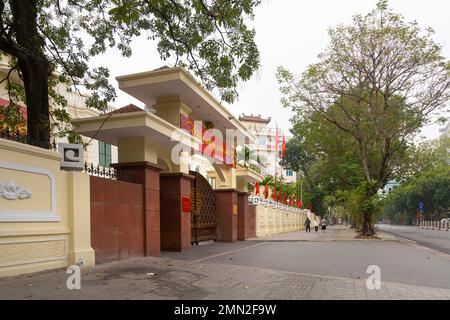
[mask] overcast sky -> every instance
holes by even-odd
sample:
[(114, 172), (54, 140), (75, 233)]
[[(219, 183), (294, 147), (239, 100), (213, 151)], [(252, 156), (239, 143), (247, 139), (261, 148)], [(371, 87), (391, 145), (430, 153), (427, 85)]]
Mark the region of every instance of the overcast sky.
[[(239, 85), (239, 100), (232, 105), (226, 106), (236, 115), (244, 113), (260, 114), (265, 117), (272, 116), (272, 127), (277, 123), (279, 127), (287, 128), (291, 127), (289, 120), (292, 115), (290, 111), (281, 107), (278, 86), (275, 76), (277, 66), (282, 65), (294, 72), (301, 73), (308, 65), (317, 61), (317, 56), (326, 46), (329, 40), (327, 33), (328, 28), (341, 23), (351, 23), (352, 15), (369, 13), (375, 6), (378, 0), (263, 0), (262, 4), (255, 10), (255, 19), (252, 23), (256, 30), (256, 40), (261, 56), (261, 67), (252, 79)], [(450, 21), (449, 17), (450, 7), (450, 0), (390, 0), (389, 5), (395, 12), (403, 15), (407, 21), (417, 20), (422, 28), (432, 27), (436, 31), (435, 41), (443, 45), (445, 57), (450, 58)], [(155, 44), (144, 39), (136, 39), (133, 44), (133, 54), (131, 58), (122, 57), (117, 51), (111, 50), (105, 55), (95, 59), (94, 64), (103, 65), (109, 67), (111, 72), (111, 81), (117, 87), (117, 83), (114, 78), (120, 75), (151, 70), (171, 62), (161, 62), (155, 48)], [(114, 105), (119, 107), (132, 103), (142, 107), (143, 104), (117, 89), (118, 97)], [(439, 126), (433, 125), (423, 129), (422, 135), (429, 139), (439, 137)]]

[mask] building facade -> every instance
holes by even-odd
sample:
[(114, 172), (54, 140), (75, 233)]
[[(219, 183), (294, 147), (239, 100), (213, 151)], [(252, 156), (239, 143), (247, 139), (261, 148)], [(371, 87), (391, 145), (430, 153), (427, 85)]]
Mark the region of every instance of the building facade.
[[(273, 176), (279, 179), (282, 177), (284, 182), (290, 184), (296, 182), (297, 178), (297, 173), (290, 169), (282, 168), (280, 164), (281, 157), (282, 141), (284, 135), (286, 144), (291, 138), (283, 128), (272, 127), (268, 125), (271, 121), (271, 117), (264, 118), (260, 115), (249, 114), (251, 115), (240, 114), (239, 119), (247, 128), (251, 132), (256, 136), (256, 142), (250, 149), (254, 150), (253, 158), (259, 158), (259, 162), (263, 168), (263, 174), (266, 176)], [(276, 141), (277, 137), (278, 133), (278, 141)]]

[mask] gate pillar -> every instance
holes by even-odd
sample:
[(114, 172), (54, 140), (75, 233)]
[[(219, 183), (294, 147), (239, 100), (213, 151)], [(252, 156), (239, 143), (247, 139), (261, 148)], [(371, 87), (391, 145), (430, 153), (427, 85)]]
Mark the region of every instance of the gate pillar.
[(216, 197), (216, 213), (218, 233), (218, 237), (217, 241), (228, 242), (232, 242), (237, 241), (238, 237), (237, 221), (238, 215), (238, 191), (235, 189), (215, 189)]
[(139, 162), (117, 163), (112, 165), (117, 171), (117, 179), (120, 180), (143, 184), (144, 194), (144, 235), (145, 255), (150, 256), (160, 256), (160, 183), (159, 172), (162, 170), (155, 164), (145, 161), (143, 162)]
[(191, 213), (190, 202), (191, 186), (194, 176), (183, 173), (160, 173), (160, 186), (161, 240), (161, 250), (174, 251), (181, 251), (191, 248)]
[(248, 227), (248, 222), (245, 220), (248, 220), (249, 209), (248, 202), (248, 192), (238, 192), (238, 217), (237, 215), (238, 223), (238, 238), (236, 238), (240, 241), (244, 241), (246, 238), (246, 230)]
[(248, 205), (248, 198), (249, 194), (248, 189), (248, 184), (253, 183), (257, 181), (261, 181), (264, 177), (262, 175), (254, 171), (249, 168), (238, 168), (236, 171), (236, 182), (238, 191), (238, 236), (238, 240), (242, 241), (249, 238), (256, 237), (256, 205)]
[(243, 241), (249, 238), (256, 237), (256, 205), (248, 205), (248, 200), (249, 192), (238, 192), (238, 224), (237, 229), (238, 227), (238, 240)]

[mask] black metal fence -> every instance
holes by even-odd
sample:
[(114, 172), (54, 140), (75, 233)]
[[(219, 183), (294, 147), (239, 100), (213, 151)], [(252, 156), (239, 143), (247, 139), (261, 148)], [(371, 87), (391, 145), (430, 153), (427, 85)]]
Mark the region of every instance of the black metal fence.
[(36, 141), (34, 141), (28, 137), (27, 136), (27, 135), (22, 133), (18, 131), (12, 131), (7, 129), (3, 129), (1, 130), (0, 131), (0, 138), (1, 138), (22, 143), (39, 147), (52, 150), (57, 150), (57, 144), (55, 140), (56, 139), (52, 139), (49, 144), (46, 144), (45, 141), (40, 140)]
[(110, 167), (105, 167), (98, 165), (94, 165), (93, 163), (89, 163), (85, 162), (84, 167), (84, 172), (90, 175), (109, 179), (117, 179), (117, 172), (114, 168)]

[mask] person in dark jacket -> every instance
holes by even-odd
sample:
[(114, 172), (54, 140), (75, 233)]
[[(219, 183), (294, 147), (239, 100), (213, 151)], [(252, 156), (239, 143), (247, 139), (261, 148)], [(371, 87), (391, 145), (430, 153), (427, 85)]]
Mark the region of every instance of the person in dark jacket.
[(304, 224), (304, 225), (306, 229), (306, 232), (311, 232), (311, 227), (310, 229), (311, 221), (307, 216), (307, 218)]

